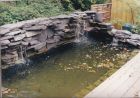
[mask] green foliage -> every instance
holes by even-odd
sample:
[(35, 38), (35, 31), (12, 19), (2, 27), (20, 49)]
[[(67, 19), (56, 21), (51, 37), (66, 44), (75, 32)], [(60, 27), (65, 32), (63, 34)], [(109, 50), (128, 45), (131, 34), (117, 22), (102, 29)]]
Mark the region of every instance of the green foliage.
[(0, 6), (2, 9), (0, 11), (0, 25), (5, 24), (3, 23), (8, 23), (20, 21), (29, 19), (36, 18), (38, 14), (38, 12), (33, 10), (32, 8), (28, 7), (17, 7), (19, 8), (15, 7), (12, 7), (7, 5), (3, 6), (0, 5)]
[(89, 7), (93, 4), (93, 0), (61, 0), (63, 7), (67, 10), (74, 10), (72, 9), (79, 10), (87, 10), (91, 8)]
[(74, 10), (70, 0), (61, 0), (61, 2), (63, 6), (66, 11), (70, 11)]
[(52, 1), (44, 0), (38, 0), (30, 1), (26, 0), (22, 0), (20, 1), (9, 3), (4, 3), (0, 2), (0, 25), (7, 24), (5, 23), (10, 23), (19, 21), (31, 19), (39, 17), (47, 17), (54, 16), (60, 14), (62, 14), (64, 11), (62, 5), (61, 7), (61, 3), (56, 0), (50, 0)]
[(94, 3), (92, 2), (97, 1), (97, 3), (102, 3), (107, 0), (18, 0), (20, 1), (6, 2), (0, 2), (0, 25), (7, 24), (5, 23), (10, 23), (19, 21), (26, 20), (39, 17), (47, 17), (54, 16), (65, 13), (68, 13), (75, 10), (86, 10), (90, 9), (90, 6)]
[(97, 4), (101, 4), (106, 2), (110, 0), (95, 0), (96, 5)]

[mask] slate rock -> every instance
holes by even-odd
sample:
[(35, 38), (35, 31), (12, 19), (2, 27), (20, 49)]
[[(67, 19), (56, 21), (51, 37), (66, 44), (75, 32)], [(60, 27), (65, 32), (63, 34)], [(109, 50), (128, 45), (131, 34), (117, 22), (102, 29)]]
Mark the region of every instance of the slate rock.
[(0, 40), (0, 41), (4, 40), (8, 40), (13, 38), (13, 36), (3, 36), (5, 37), (1, 37)]
[(62, 31), (58, 31), (56, 35), (63, 36), (64, 36), (64, 32)]
[(26, 37), (32, 37), (40, 34), (42, 32), (32, 31), (28, 31), (25, 33)]
[(45, 41), (44, 43), (41, 43), (34, 46), (34, 49), (37, 50), (38, 50), (46, 46), (46, 45)]
[(18, 30), (20, 31), (15, 31), (7, 33), (6, 35), (12, 36), (20, 34), (26, 32), (23, 30)]
[(4, 35), (10, 32), (10, 29), (6, 28), (0, 28), (0, 35)]
[(14, 46), (19, 45), (22, 43), (19, 41), (17, 42), (12, 42), (8, 45), (10, 46)]
[(140, 45), (140, 42), (136, 41), (138, 40), (127, 39), (127, 42), (130, 44), (135, 46)]
[(37, 26), (26, 27), (28, 28), (23, 28), (23, 30), (31, 31), (38, 30), (42, 30), (46, 29), (46, 26), (44, 25), (37, 25), (39, 26), (35, 25)]
[(20, 43), (24, 46), (29, 46), (27, 45), (30, 43), (23, 41)]
[(31, 40), (29, 43), (31, 46), (34, 45), (41, 43), (37, 40)]
[(54, 36), (54, 38), (55, 42), (56, 42), (60, 41), (61, 37), (59, 36)]
[(46, 40), (47, 44), (51, 44), (57, 42), (53, 39), (48, 39)]
[(14, 41), (19, 41), (23, 39), (24, 37), (25, 39), (25, 34), (22, 34), (14, 36)]
[(43, 30), (41, 34), (38, 36), (38, 40), (41, 42), (45, 42), (48, 36), (48, 32), (45, 30)]
[(2, 44), (1, 49), (2, 50), (4, 50), (8, 48), (8, 46), (3, 45), (5, 46), (3, 46)]
[(140, 35), (136, 34), (132, 34), (131, 37), (131, 39), (138, 40), (140, 40)]
[(6, 45), (10, 44), (10, 41), (8, 40), (2, 40), (1, 43), (1, 45)]

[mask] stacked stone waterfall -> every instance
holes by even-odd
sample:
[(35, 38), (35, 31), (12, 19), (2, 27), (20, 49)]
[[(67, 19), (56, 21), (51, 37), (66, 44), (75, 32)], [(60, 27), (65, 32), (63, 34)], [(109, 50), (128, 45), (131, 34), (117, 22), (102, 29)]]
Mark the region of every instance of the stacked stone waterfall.
[(101, 19), (99, 19), (97, 12), (91, 11), (87, 11), (85, 12), (76, 12), (70, 15), (61, 15), (56, 17), (44, 18), (39, 18), (37, 19), (24, 21), (13, 24), (9, 24), (1, 26), (0, 29), (0, 34), (1, 50), (2, 54), (1, 58), (2, 62), (2, 69), (7, 68), (16, 64), (23, 63), (24, 63), (25, 59), (36, 54), (39, 54), (47, 51), (50, 49), (58, 46), (64, 44), (75, 42), (76, 37), (78, 37), (82, 36), (84, 32), (88, 32), (94, 28), (100, 26), (100, 25), (103, 26), (103, 24), (105, 28), (107, 27), (105, 23), (101, 23)]

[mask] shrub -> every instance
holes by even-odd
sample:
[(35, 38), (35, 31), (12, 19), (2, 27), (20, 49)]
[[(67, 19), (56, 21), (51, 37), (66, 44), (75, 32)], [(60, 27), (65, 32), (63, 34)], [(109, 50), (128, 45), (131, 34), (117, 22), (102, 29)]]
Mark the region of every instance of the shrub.
[(41, 17), (54, 16), (60, 14), (64, 13), (63, 12), (63, 7), (62, 7), (60, 2), (57, 2), (57, 0), (48, 1), (44, 0), (38, 0), (30, 1), (30, 2), (27, 0), (20, 0), (22, 1), (18, 1), (15, 3), (16, 2), (12, 3), (4, 3), (0, 2), (0, 25), (7, 24), (5, 23), (10, 23), (19, 21), (26, 20), (34, 18)]
[(0, 25), (7, 24), (5, 23), (10, 23), (19, 21), (26, 20), (39, 17), (47, 17), (54, 16), (65, 13), (68, 13), (75, 10), (86, 10), (90, 9), (90, 7), (93, 3), (93, 1), (97, 1), (97, 3), (101, 3), (107, 0), (18, 0), (20, 1), (9, 2), (5, 2), (7, 3), (0, 2)]

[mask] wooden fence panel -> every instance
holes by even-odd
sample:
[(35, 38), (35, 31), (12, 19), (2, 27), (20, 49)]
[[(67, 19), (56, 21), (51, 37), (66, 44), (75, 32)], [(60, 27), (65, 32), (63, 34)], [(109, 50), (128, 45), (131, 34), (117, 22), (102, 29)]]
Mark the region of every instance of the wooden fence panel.
[[(91, 10), (94, 10), (98, 12), (103, 14), (104, 21), (106, 21), (111, 20), (111, 21), (115, 26), (116, 28), (121, 29), (122, 25), (125, 25), (123, 24), (128, 23), (135, 24), (137, 20), (136, 19), (137, 12), (135, 11), (139, 10), (138, 8), (134, 9), (133, 8), (135, 5), (138, 6), (137, 4), (139, 4), (139, 9), (140, 7), (140, 0), (112, 0), (111, 3), (107, 4), (99, 4), (93, 5), (91, 6)], [(108, 8), (107, 10), (105, 7), (105, 6)]]
[(115, 25), (117, 28), (121, 28), (121, 26), (125, 23), (129, 23), (134, 24), (134, 22), (135, 22), (133, 13), (130, 7), (129, 6), (130, 3), (134, 1), (132, 0), (112, 0), (112, 5), (111, 16), (111, 20), (114, 21)]

